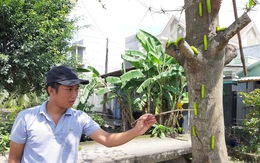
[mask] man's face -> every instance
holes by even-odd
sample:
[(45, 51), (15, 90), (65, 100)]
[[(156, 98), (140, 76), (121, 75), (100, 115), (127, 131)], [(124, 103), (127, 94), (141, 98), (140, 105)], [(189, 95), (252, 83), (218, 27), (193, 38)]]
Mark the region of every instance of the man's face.
[(50, 98), (54, 101), (58, 108), (59, 107), (65, 109), (72, 107), (78, 95), (78, 91), (79, 85), (70, 86), (60, 85), (57, 92), (53, 89), (51, 95), (50, 93)]

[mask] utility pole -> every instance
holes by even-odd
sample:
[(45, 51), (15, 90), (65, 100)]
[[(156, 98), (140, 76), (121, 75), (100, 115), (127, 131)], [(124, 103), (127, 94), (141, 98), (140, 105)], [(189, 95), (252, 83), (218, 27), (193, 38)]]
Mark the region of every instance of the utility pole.
[[(106, 40), (106, 51), (105, 66), (105, 74), (107, 74), (108, 70), (108, 37)], [(103, 104), (103, 113), (106, 114), (108, 113), (106, 106), (106, 102), (105, 102)], [(104, 99), (104, 101), (108, 101), (107, 100), (107, 93), (105, 93), (103, 97)]]
[(107, 74), (108, 70), (108, 37), (106, 40), (106, 52), (105, 65), (105, 74)]
[[(245, 77), (246, 76), (248, 76), (248, 74), (246, 64), (245, 62), (243, 50), (241, 38), (240, 31), (238, 31), (237, 34), (239, 45), (241, 60), (243, 67)], [(237, 8), (236, 4), (236, 0), (231, 1), (233, 2), (233, 6), (235, 19), (236, 20), (238, 19)]]

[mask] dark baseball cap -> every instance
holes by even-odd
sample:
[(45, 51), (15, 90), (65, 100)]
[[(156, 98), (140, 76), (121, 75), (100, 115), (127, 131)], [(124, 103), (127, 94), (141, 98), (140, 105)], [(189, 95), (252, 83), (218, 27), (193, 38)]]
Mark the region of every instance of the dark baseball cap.
[(47, 74), (47, 84), (53, 83), (57, 83), (68, 86), (71, 86), (79, 84), (87, 84), (89, 83), (88, 80), (79, 79), (77, 75), (77, 73), (73, 68), (66, 66), (54, 66)]

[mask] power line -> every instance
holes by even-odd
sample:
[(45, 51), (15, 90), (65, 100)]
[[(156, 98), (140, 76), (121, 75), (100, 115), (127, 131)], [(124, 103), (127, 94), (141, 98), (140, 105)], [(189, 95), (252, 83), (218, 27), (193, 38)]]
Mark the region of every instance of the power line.
[(82, 2), (83, 6), (86, 10), (92, 20), (100, 33), (105, 37), (103, 38), (107, 38), (105, 34), (103, 32), (99, 27), (97, 23), (95, 21), (90, 13), (84, 3), (84, 0), (80, 1)]
[[(97, 29), (103, 36), (103, 38), (96, 37), (92, 36), (88, 36), (83, 34), (81, 34), (81, 36), (88, 37), (90, 37), (98, 39), (106, 40), (107, 38), (107, 37), (104, 33), (99, 27), (92, 15), (91, 15), (89, 11), (84, 3), (84, 0), (80, 1), (82, 2), (83, 6), (86, 10), (91, 19), (94, 23), (97, 28)], [(109, 42), (112, 42), (119, 45), (123, 46), (125, 45), (116, 41), (114, 41), (110, 39), (109, 38)], [(104, 4), (102, 4), (102, 6), (105, 10), (106, 9)]]
[[(106, 41), (107, 38), (99, 37), (91, 36), (83, 34), (80, 34), (81, 38), (83, 36), (84, 37), (93, 38), (99, 40)], [(109, 42), (113, 44), (118, 44), (116, 45), (124, 46), (124, 43), (120, 43), (120, 42), (109, 39)], [(94, 43), (93, 41), (92, 43)]]
[[(154, 14), (157, 14), (155, 13), (160, 14), (168, 14), (170, 12), (176, 12), (184, 10), (183, 9), (183, 5), (180, 9), (168, 10), (164, 9), (161, 7), (160, 9), (156, 8), (151, 5), (152, 4), (151, 2), (149, 6), (144, 3), (143, 3), (138, 0), (136, 0), (137, 2), (146, 8), (148, 8), (146, 9)], [(152, 0), (151, 1), (152, 3)]]
[(163, 9), (161, 6), (161, 9), (156, 8), (151, 5), (152, 4), (152, 0), (150, 1), (150, 5), (144, 4), (146, 3), (140, 2), (139, 0), (135, 0), (144, 7), (148, 9), (147, 10), (143, 18), (139, 24), (141, 24), (141, 23), (144, 19), (147, 13), (149, 12), (152, 14), (150, 15), (159, 14), (165, 14), (169, 19), (170, 17), (169, 13), (172, 12), (182, 12), (184, 10), (184, 6), (182, 6), (178, 9), (173, 10), (169, 10)]

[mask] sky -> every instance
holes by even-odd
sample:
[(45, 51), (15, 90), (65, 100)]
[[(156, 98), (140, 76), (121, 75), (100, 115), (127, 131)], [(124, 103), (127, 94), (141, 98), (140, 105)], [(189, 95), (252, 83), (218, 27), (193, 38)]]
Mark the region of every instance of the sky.
[[(172, 15), (179, 17), (181, 12), (181, 9), (184, 3), (184, 0), (101, 0), (102, 4), (105, 4), (105, 9), (103, 9), (101, 4), (96, 0), (78, 0), (77, 5), (75, 9), (74, 17), (79, 17), (80, 21), (79, 22), (81, 26), (86, 25), (92, 25), (92, 27), (81, 30), (78, 35), (80, 37), (93, 37), (108, 38), (116, 42), (124, 44), (124, 39), (129, 36), (134, 35), (140, 28), (154, 35), (160, 34), (166, 25)], [(234, 21), (234, 17), (232, 4), (232, 0), (222, 0), (222, 6), (220, 12), (220, 26), (228, 26)], [(260, 14), (260, 4), (253, 9), (255, 10), (249, 13), (251, 20), (258, 24), (258, 29), (260, 29), (260, 19), (257, 21), (256, 16)], [(240, 16), (243, 12), (243, 8), (247, 1), (248, 0), (237, 0), (237, 7)], [(162, 9), (168, 11), (167, 14), (159, 13), (155, 13), (155, 11), (159, 11)]]
[[(107, 38), (109, 40), (108, 47), (109, 58), (108, 59), (108, 72), (115, 71), (121, 69), (121, 65), (122, 61), (121, 56), (125, 50), (125, 38), (134, 35), (141, 29), (155, 36), (161, 34), (173, 14), (178, 18), (182, 14), (184, 18), (184, 12), (181, 12), (182, 7), (184, 4), (184, 0), (101, 0), (101, 3), (97, 2), (100, 0), (77, 0), (76, 6), (74, 12), (72, 12), (71, 16), (79, 19), (78, 24), (80, 27), (87, 26), (89, 28), (82, 28), (75, 36), (75, 42), (83, 39), (86, 40), (83, 45), (86, 49), (87, 58), (83, 61), (85, 65), (89, 65), (95, 67), (101, 74), (105, 73), (106, 41)], [(232, 4), (232, 0), (223, 0), (219, 18), (221, 27), (227, 27), (234, 22), (234, 16)], [(258, 24), (258, 28), (260, 31), (260, 19), (255, 19), (260, 13), (260, 4), (249, 14), (252, 20)], [(248, 0), (236, 0), (239, 17), (243, 12), (243, 8)], [(102, 8), (102, 4), (104, 4), (106, 9)], [(167, 11), (163, 13), (159, 11)]]

